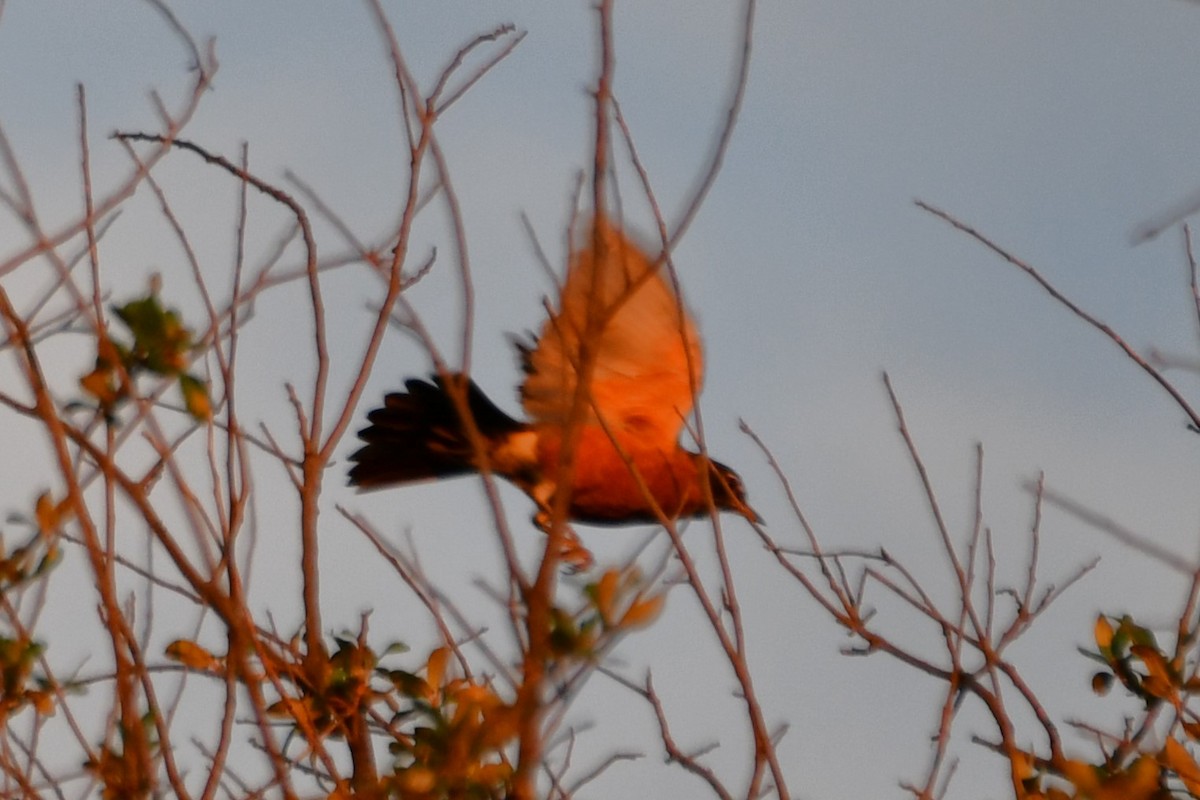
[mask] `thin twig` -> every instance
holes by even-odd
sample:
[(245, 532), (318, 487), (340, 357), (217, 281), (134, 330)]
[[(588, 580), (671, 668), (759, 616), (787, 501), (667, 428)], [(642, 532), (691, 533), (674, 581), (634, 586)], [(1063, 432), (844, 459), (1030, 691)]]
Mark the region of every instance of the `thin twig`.
[(1103, 334), (1123, 351), (1125, 355), (1145, 372), (1171, 397), (1188, 418), (1192, 427), (1200, 429), (1200, 413), (1193, 409), (1181, 392), (1157, 369), (1145, 358), (1140, 355), (1112, 328), (1084, 310), (1064, 295), (1033, 267), (1013, 255), (971, 226), (959, 220), (948, 213), (920, 200), (914, 200), (915, 205), (970, 236), (1012, 265), (1022, 270), (1040, 285), (1053, 299)]

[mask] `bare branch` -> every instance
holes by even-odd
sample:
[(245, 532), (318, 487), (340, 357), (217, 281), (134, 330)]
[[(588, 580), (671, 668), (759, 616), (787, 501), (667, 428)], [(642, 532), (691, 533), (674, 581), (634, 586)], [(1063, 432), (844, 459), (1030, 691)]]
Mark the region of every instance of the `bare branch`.
[(1110, 327), (1085, 311), (1065, 296), (1034, 268), (1017, 258), (969, 225), (960, 221), (949, 214), (917, 199), (914, 203), (920, 208), (941, 219), (975, 239), (1006, 261), (1023, 271), (1037, 282), (1053, 299), (1103, 334), (1125, 353), (1127, 357), (1145, 372), (1166, 391), (1188, 418), (1192, 427), (1200, 428), (1200, 414), (1194, 410), (1181, 393), (1165, 376), (1129, 345)]

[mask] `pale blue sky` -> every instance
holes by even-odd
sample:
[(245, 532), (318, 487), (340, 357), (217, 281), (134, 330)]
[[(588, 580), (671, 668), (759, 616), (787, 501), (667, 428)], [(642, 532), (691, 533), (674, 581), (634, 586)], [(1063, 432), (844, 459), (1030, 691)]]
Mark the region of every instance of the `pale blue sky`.
[[(724, 170), (676, 257), (686, 294), (707, 339), (708, 370), (703, 408), (711, 452), (740, 471), (776, 538), (797, 545), (800, 534), (764, 461), (736, 427), (743, 417), (770, 443), (828, 547), (888, 547), (948, 598), (953, 595), (878, 376), (889, 369), (955, 530), (969, 530), (974, 442), (987, 450), (985, 505), (1006, 575), (1020, 576), (1031, 503), (1021, 484), (1045, 468), (1049, 484), (1188, 557), (1197, 553), (1199, 439), (1184, 430), (1182, 414), (1113, 347), (983, 248), (911, 205), (919, 197), (978, 227), (1125, 334), (1131, 344), (1196, 354), (1196, 331), (1178, 229), (1132, 248), (1133, 227), (1200, 188), (1200, 5), (1188, 2), (912, 0), (763, 1), (759, 10), (749, 91)], [(545, 283), (518, 219), (526, 212), (554, 257), (576, 171), (588, 165), (593, 18), (589, 2), (417, 2), (387, 3), (411, 68), (426, 85), (464, 40), (503, 21), (529, 32), (518, 50), (444, 118), (440, 132), (464, 212), (478, 292), (475, 379), (512, 412), (517, 371), (505, 335), (538, 326)], [(255, 171), (274, 181), (293, 169), (367, 239), (393, 222), (405, 156), (383, 46), (360, 2), (178, 2), (178, 14), (198, 37), (215, 36), (220, 73), (187, 136), (229, 156), (248, 140)], [(775, 568), (750, 533), (732, 522), (727, 529), (751, 617), (751, 655), (771, 721), (792, 724), (782, 747), (796, 797), (898, 797), (897, 781), (922, 775), (940, 687), (878, 656), (850, 661), (836, 653), (846, 641)], [(0, 18), (0, 119), (50, 220), (78, 210), (74, 83), (87, 85), (97, 176), (110, 180), (124, 169), (124, 155), (103, 133), (150, 126), (149, 88), (157, 87), (173, 107), (188, 83), (186, 56), (153, 10), (132, 0), (92, 3), (10, 0)], [(708, 0), (618, 3), (616, 91), (668, 218), (678, 214), (722, 119), (739, 18), (729, 3)], [(359, 609), (376, 607), (373, 629), (419, 643), (410, 599), (333, 511), (335, 501), (360, 509), (390, 534), (410, 528), (429, 570), (475, 601), (472, 577), (495, 574), (491, 541), (480, 541), (482, 494), (470, 480), (355, 498), (332, 476), (326, 511), (327, 625), (355, 625)], [(1131, 611), (1153, 624), (1169, 623), (1181, 597), (1177, 580), (1058, 512), (1046, 513), (1042, 567), (1053, 581), (1097, 553), (1105, 559), (1012, 654), (1055, 713), (1118, 726), (1120, 700), (1094, 701), (1086, 686), (1092, 668), (1074, 650), (1087, 641), (1095, 611)], [(714, 764), (742, 764), (739, 736), (726, 728), (732, 685), (703, 634), (690, 597), (676, 589), (663, 622), (621, 648), (631, 676), (652, 662), (688, 747), (722, 740)], [(586, 796), (694, 796), (695, 781), (660, 765), (649, 712), (598, 680), (581, 700), (579, 720), (596, 720), (592, 743), (641, 741), (649, 758), (616, 768)], [(214, 282), (228, 280), (234, 186), (181, 155), (164, 164), (162, 176)], [(302, 292), (264, 301), (244, 343), (258, 405), (242, 410), (286, 434), (290, 418), (282, 382), (297, 377), (288, 357), (295, 329), (278, 323)], [(113, 290), (134, 292), (155, 269), (183, 286), (182, 260), (164, 225), (131, 222), (155, 217), (145, 192), (104, 245)], [(337, 343), (356, 353), (378, 285), (360, 271), (328, 281)], [(446, 350), (457, 351), (450, 261), (412, 293)], [(1000, 759), (961, 743), (963, 765), (950, 797), (1004, 796)], [(372, 398), (429, 365), (405, 337), (391, 335), (372, 382)], [(266, 517), (261, 534), (271, 585), (289, 586), (295, 528)], [(602, 559), (628, 551), (638, 533), (583, 530)], [(264, 202), (250, 252), (261, 257), (283, 225)], [(6, 458), (0, 469), (5, 486), (28, 486), (30, 467)], [(0, 216), (0, 255), (23, 247), (22, 231)], [(881, 603), (903, 636), (920, 637), (910, 618)], [(960, 732), (992, 736), (987, 722), (968, 711)], [(508, 514), (523, 524), (528, 506), (514, 494)], [(522, 531), (520, 546), (535, 553), (536, 534)], [(426, 224), (422, 247), (443, 232)]]

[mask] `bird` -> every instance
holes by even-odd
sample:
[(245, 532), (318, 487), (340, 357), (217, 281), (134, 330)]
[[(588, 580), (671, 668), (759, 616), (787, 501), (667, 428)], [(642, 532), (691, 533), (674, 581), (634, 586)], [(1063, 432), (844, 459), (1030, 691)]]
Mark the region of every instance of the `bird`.
[[(367, 415), (369, 425), (357, 433), (364, 445), (350, 456), (349, 484), (367, 490), (474, 473), (487, 469), (523, 490), (537, 505), (534, 521), (547, 532), (559, 488), (565, 444), (573, 428), (576, 439), (566, 512), (570, 521), (606, 527), (708, 516), (713, 509), (735, 513), (758, 524), (762, 519), (749, 504), (743, 482), (733, 469), (679, 444), (704, 374), (700, 335), (663, 265), (664, 258), (652, 258), (617, 225), (598, 215), (592, 222), (584, 245), (572, 250), (558, 299), (534, 340), (514, 340), (525, 377), (518, 391), (527, 420), (517, 420), (501, 409), (467, 375), (443, 371), (426, 379), (411, 378)], [(460, 409), (468, 413), (480, 438), (474, 443)], [(582, 375), (581, 405), (575, 407)]]

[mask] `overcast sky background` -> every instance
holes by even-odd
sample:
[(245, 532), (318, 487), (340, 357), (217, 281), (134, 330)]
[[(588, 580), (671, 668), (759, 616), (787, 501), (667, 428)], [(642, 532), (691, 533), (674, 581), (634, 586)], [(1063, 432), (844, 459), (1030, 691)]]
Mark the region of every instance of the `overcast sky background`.
[[(949, 602), (954, 592), (879, 377), (889, 370), (954, 531), (970, 531), (975, 442), (985, 448), (984, 508), (1006, 580), (1023, 575), (1032, 505), (1024, 484), (1045, 469), (1049, 485), (1191, 560), (1198, 553), (1200, 444), (1173, 403), (1108, 342), (1057, 306), (1025, 276), (911, 203), (919, 197), (978, 227), (1139, 346), (1195, 357), (1197, 331), (1179, 228), (1134, 248), (1131, 231), (1200, 188), (1200, 5), (1187, 2), (765, 0), (759, 9), (746, 102), (720, 178), (674, 259), (707, 343), (704, 421), (712, 454), (741, 471), (754, 502), (781, 543), (800, 545), (800, 532), (764, 459), (736, 427), (742, 417), (769, 443), (827, 548), (888, 548)], [(556, 259), (576, 173), (589, 165), (595, 19), (588, 2), (387, 2), (407, 62), (426, 87), (464, 40), (506, 21), (529, 33), (516, 51), (445, 116), (439, 129), (464, 215), (477, 288), (475, 380), (514, 413), (517, 369), (505, 336), (540, 325), (546, 282), (518, 217), (525, 212)], [(368, 241), (394, 222), (406, 160), (384, 48), (364, 3), (215, 1), (175, 5), (195, 36), (215, 36), (220, 73), (186, 136), (230, 157), (248, 140), (255, 172), (280, 183), (292, 169)], [(837, 653), (847, 641), (762, 551), (752, 533), (732, 519), (726, 528), (748, 616), (751, 659), (771, 722), (791, 724), (781, 747), (796, 797), (898, 797), (897, 780), (923, 776), (942, 687), (879, 656), (851, 660)], [(174, 107), (189, 85), (187, 56), (156, 13), (140, 2), (10, 1), (0, 19), (0, 118), (48, 222), (79, 213), (74, 83), (86, 84), (98, 182), (115, 180), (128, 162), (107, 131), (153, 128), (152, 86)], [(703, 0), (618, 3), (616, 92), (668, 219), (677, 217), (719, 130), (739, 39), (736, 4)], [(426, 649), (434, 642), (411, 597), (332, 508), (349, 503), (394, 538), (410, 529), (428, 570), (471, 603), (485, 603), (471, 579), (497, 575), (481, 490), (470, 480), (356, 497), (333, 475), (325, 497), (326, 626), (356, 626), (359, 611), (373, 607), (372, 632)], [(1100, 610), (1167, 627), (1183, 599), (1181, 579), (1052, 508), (1043, 521), (1042, 575), (1059, 582), (1096, 554), (1103, 560), (1010, 654), (1057, 717), (1117, 727), (1127, 704), (1089, 694), (1090, 664), (1077, 654)], [(684, 589), (675, 589), (663, 620), (618, 651), (631, 677), (653, 664), (683, 747), (722, 742), (712, 759), (733, 780), (746, 752), (728, 677)], [(585, 768), (610, 746), (644, 748), (646, 760), (616, 766), (584, 796), (691, 797), (703, 789), (681, 771), (661, 766), (650, 711), (598, 678), (578, 705), (578, 722), (594, 721)], [(244, 342), (243, 381), (256, 401), (241, 412), (294, 442), (283, 383), (310, 378), (292, 356), (308, 342), (289, 316), (307, 314), (303, 291), (287, 289), (261, 303)], [(179, 250), (143, 191), (105, 242), (102, 256), (115, 297), (138, 292), (151, 272), (162, 271), (170, 300), (197, 310)], [(212, 281), (228, 286), (235, 186), (181, 154), (160, 172)], [(295, 587), (295, 527), (264, 502), (257, 591), (286, 628), (298, 608), (278, 600)], [(346, 380), (380, 285), (360, 269), (331, 276), (327, 300)], [(444, 226), (422, 224), (416, 254), (440, 243), (444, 263), (411, 294), (447, 352), (457, 352), (455, 279)], [(1001, 759), (965, 742), (951, 797), (1006, 796)], [(369, 401), (430, 365), (409, 339), (392, 333), (376, 370)], [(44, 482), (44, 455), (0, 460), (6, 505), (26, 503)], [(630, 551), (640, 532), (582, 529), (602, 562)], [(880, 594), (880, 623), (908, 641), (938, 641)], [(251, 233), (251, 263), (268, 251), (284, 223), (262, 202), (263, 224)], [(524, 499), (506, 495), (524, 553), (538, 552)], [(0, 217), (0, 252), (26, 246), (23, 229)], [(987, 721), (968, 708), (961, 732), (995, 738)], [(35, 443), (5, 439), (5, 450), (35, 453)], [(1200, 398), (1194, 378), (1172, 372), (1185, 392)], [(1090, 755), (1086, 741), (1066, 731), (1071, 750)], [(156, 621), (166, 641), (190, 633)], [(1024, 740), (1042, 747), (1040, 730), (1027, 724)], [(343, 248), (324, 230), (324, 254)]]

